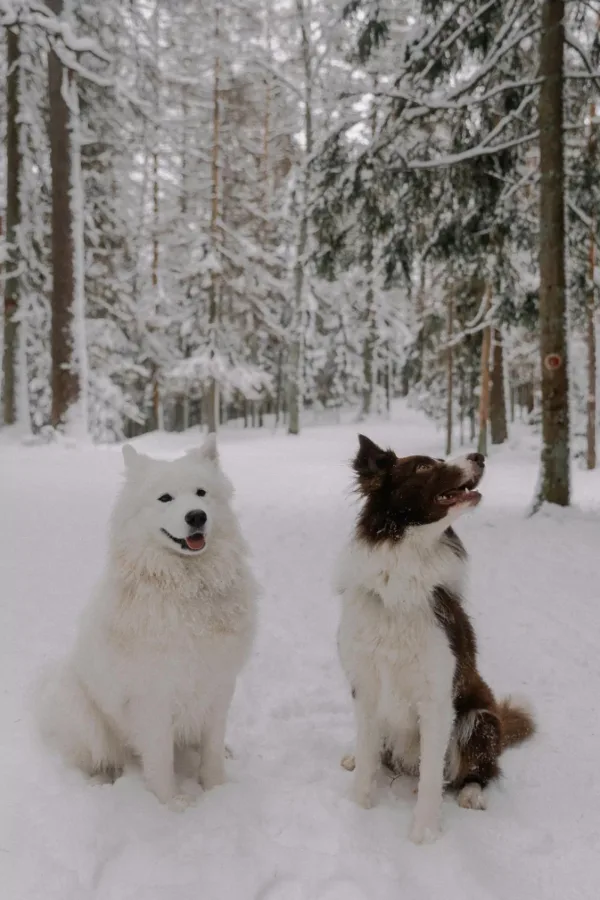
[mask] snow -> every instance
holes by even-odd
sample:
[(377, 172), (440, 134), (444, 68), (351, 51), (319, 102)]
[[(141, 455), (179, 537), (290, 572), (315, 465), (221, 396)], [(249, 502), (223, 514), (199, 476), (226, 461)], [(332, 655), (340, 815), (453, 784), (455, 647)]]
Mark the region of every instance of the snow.
[[(222, 433), (222, 458), (237, 487), (237, 503), (264, 588), (259, 634), (253, 658), (240, 680), (227, 737), (235, 758), (228, 761), (228, 784), (202, 796), (196, 806), (179, 815), (161, 807), (134, 772), (110, 786), (92, 786), (47, 753), (35, 738), (28, 706), (30, 687), (44, 661), (62, 653), (72, 640), (76, 620), (103, 562), (107, 517), (120, 478), (121, 456), (116, 448), (23, 447), (13, 441), (0, 444), (0, 467), (4, 474), (0, 515), (1, 569), (0, 650), (0, 886), (9, 900), (383, 900), (455, 900), (559, 900), (596, 897), (600, 880), (600, 797), (597, 699), (600, 694), (598, 586), (600, 582), (600, 473), (576, 472), (574, 509), (527, 516), (537, 473), (536, 441), (524, 438), (492, 454), (481, 507), (458, 527), (472, 555), (471, 608), (479, 635), (482, 671), (497, 691), (528, 695), (536, 710), (540, 734), (533, 743), (505, 754), (505, 779), (491, 791), (487, 812), (462, 811), (450, 797), (444, 804), (445, 833), (435, 845), (417, 848), (406, 840), (415, 783), (381, 777), (377, 808), (366, 812), (349, 801), (350, 775), (339, 762), (352, 747), (353, 727), (350, 698), (337, 661), (335, 643), (338, 605), (329, 585), (334, 556), (352, 521), (348, 460), (355, 448), (356, 427), (343, 424), (309, 428), (299, 437), (235, 429)], [(399, 405), (391, 422), (361, 426), (376, 440), (388, 441), (400, 451), (442, 453), (443, 437), (417, 413)], [(200, 440), (197, 431), (176, 435), (151, 434), (136, 441), (136, 447), (170, 457)]]

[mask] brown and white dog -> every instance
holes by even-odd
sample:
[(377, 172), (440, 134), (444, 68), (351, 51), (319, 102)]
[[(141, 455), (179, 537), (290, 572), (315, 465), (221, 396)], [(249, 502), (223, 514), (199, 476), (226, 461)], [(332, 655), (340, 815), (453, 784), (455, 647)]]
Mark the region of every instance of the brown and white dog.
[(535, 725), (526, 709), (506, 701), (498, 702), (477, 669), (475, 632), (461, 601), (467, 553), (451, 526), (457, 517), (479, 504), (482, 495), (476, 490), (484, 471), (484, 457), (475, 453), (448, 462), (423, 456), (399, 458), (361, 435), (353, 466), (362, 503), (355, 532), (341, 559), (337, 587), (342, 599), (342, 613), (338, 636), (339, 655), (354, 697), (357, 731), (355, 756), (344, 759), (343, 766), (354, 770), (354, 799), (365, 808), (372, 806), (374, 778), (381, 762), (396, 772), (419, 773), (418, 794), (410, 836), (416, 842), (432, 841), (439, 834), (443, 787), (457, 792), (459, 805), (475, 809), (485, 809), (484, 787), (500, 774), (498, 760), (502, 750), (531, 736)]

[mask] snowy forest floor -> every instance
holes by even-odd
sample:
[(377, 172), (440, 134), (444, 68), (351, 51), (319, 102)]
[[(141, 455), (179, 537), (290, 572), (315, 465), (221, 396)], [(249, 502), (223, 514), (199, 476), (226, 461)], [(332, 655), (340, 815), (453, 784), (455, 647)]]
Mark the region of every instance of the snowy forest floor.
[[(356, 425), (308, 428), (299, 439), (265, 432), (223, 431), (222, 459), (237, 488), (237, 504), (264, 589), (258, 638), (253, 658), (240, 680), (230, 718), (228, 740), (235, 758), (228, 761), (228, 784), (201, 797), (197, 805), (180, 815), (161, 807), (134, 772), (111, 786), (93, 787), (46, 753), (34, 737), (26, 698), (41, 663), (64, 652), (72, 641), (77, 617), (102, 566), (108, 514), (120, 480), (121, 458), (118, 448), (0, 447), (1, 494), (0, 505), (0, 893), (9, 900), (362, 900), (525, 900), (596, 898), (600, 889), (600, 781), (598, 777), (600, 670), (600, 473), (575, 473), (575, 508), (526, 518), (537, 476), (537, 448), (531, 436), (492, 453), (483, 487), (484, 503), (458, 526), (472, 557), (470, 607), (479, 636), (482, 672), (497, 692), (528, 694), (539, 718), (539, 734), (533, 742), (504, 756), (505, 779), (491, 791), (487, 812), (464, 811), (449, 797), (444, 804), (444, 834), (436, 845), (416, 847), (406, 840), (415, 783), (381, 776), (377, 807), (367, 813), (349, 801), (350, 775), (340, 767), (340, 757), (352, 748), (353, 724), (350, 696), (339, 669), (335, 644), (338, 604), (329, 584), (334, 557), (353, 520), (348, 461), (356, 446)], [(404, 452), (442, 453), (442, 436), (419, 414), (399, 405), (391, 422), (363, 426), (367, 434)], [(147, 435), (135, 444), (155, 455), (175, 455), (200, 439), (190, 432), (180, 435)]]

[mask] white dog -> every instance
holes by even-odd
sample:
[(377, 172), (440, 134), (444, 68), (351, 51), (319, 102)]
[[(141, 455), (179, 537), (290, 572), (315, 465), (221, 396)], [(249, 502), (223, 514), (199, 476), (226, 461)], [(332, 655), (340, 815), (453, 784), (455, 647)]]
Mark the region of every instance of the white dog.
[(249, 566), (247, 547), (230, 504), (233, 488), (220, 468), (214, 435), (203, 446), (174, 461), (160, 461), (138, 454), (130, 445), (123, 448), (127, 478), (112, 515), (108, 559), (101, 583), (85, 613), (73, 651), (42, 691), (40, 713), (42, 733), (64, 757), (89, 775), (112, 780), (130, 759), (139, 759), (148, 786), (161, 802), (180, 809), (194, 798), (177, 787), (176, 774), (192, 775), (206, 790), (224, 782), (225, 733), (227, 717), (238, 674), (251, 649), (255, 625), (257, 586)]

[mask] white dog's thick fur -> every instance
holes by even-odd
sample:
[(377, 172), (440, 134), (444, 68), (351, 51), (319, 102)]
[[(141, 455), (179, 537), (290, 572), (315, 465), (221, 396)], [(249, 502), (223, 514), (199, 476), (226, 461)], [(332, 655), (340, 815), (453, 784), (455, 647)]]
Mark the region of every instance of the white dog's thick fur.
[[(175, 774), (192, 775), (206, 790), (224, 782), (225, 731), (227, 717), (238, 674), (250, 652), (255, 626), (257, 586), (248, 563), (247, 547), (230, 504), (233, 488), (220, 467), (213, 435), (202, 447), (173, 462), (150, 459), (125, 446), (126, 480), (112, 515), (108, 557), (103, 578), (83, 617), (73, 652), (44, 685), (39, 698), (40, 726), (45, 737), (71, 763), (91, 776), (112, 777), (131, 759), (139, 759), (148, 786), (161, 802), (180, 808), (194, 797), (180, 791)], [(184, 518), (192, 511), (201, 512), (200, 527), (191, 529)], [(196, 533), (195, 549), (187, 547), (186, 541), (192, 530)]]

